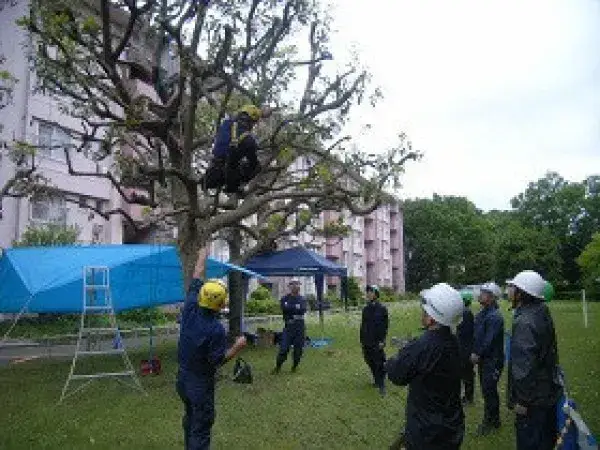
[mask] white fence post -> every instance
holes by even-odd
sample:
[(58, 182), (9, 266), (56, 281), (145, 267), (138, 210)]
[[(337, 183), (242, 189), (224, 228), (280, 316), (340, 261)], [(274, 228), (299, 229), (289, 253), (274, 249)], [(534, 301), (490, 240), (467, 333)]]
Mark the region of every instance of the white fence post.
[(587, 328), (588, 326), (588, 315), (587, 304), (586, 300), (585, 289), (583, 289), (582, 292), (582, 303), (584, 322), (584, 327)]

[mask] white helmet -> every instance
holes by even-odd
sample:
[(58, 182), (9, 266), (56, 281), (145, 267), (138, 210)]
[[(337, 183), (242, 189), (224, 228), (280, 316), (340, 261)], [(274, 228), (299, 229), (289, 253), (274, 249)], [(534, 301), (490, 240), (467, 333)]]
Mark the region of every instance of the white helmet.
[(526, 270), (517, 274), (513, 279), (508, 282), (509, 285), (512, 285), (533, 296), (540, 299), (544, 299), (544, 291), (546, 284), (546, 282), (540, 274), (531, 270)]
[(480, 288), (480, 291), (483, 291), (491, 293), (494, 297), (499, 298), (501, 294), (501, 292), (500, 288), (496, 283), (492, 282), (486, 282), (488, 283), (484, 283)]
[(464, 307), (461, 295), (459, 292), (446, 283), (439, 283), (421, 292), (422, 306), (426, 313), (436, 321), (442, 325), (449, 326), (457, 325), (461, 318)]

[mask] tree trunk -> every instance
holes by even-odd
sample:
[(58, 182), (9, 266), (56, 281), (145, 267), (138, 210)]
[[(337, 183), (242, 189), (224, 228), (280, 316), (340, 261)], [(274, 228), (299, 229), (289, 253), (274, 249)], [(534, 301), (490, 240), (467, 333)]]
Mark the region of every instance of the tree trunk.
[(202, 239), (202, 238), (194, 224), (190, 224), (189, 218), (184, 218), (178, 225), (178, 246), (180, 253), (184, 278), (184, 285), (186, 289), (190, 284), (197, 259), (199, 250), (207, 244), (206, 239)]
[[(244, 299), (244, 279), (242, 273), (235, 271), (230, 271), (228, 276), (229, 292), (229, 336), (231, 340), (242, 334), (241, 324), (242, 325)], [(238, 265), (241, 261), (241, 256), (242, 238), (240, 230), (236, 228), (231, 230), (230, 238), (228, 240), (230, 261)]]

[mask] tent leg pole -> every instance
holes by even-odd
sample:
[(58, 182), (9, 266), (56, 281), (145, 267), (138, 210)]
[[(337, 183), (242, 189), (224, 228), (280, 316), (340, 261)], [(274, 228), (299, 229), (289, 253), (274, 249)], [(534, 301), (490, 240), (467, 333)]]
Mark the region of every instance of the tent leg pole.
[(0, 346), (2, 346), (5, 342), (12, 331), (15, 327), (18, 321), (24, 313), (30, 303), (32, 298), (30, 297), (29, 299), (19, 312), (11, 325), (4, 335), (1, 341), (0, 342)]

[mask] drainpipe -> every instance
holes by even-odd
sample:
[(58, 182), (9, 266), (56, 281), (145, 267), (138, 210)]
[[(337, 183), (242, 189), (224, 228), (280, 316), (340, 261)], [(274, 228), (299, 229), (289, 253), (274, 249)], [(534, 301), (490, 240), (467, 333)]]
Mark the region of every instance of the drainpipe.
[[(27, 47), (25, 59), (25, 73), (23, 79), (23, 101), (20, 114), (20, 127), (18, 135), (18, 139), (23, 142), (27, 141), (27, 126), (29, 111), (31, 72), (29, 67), (32, 44), (32, 37), (30, 32), (27, 32)], [(14, 234), (14, 240), (18, 240), (21, 222), (20, 220), (21, 208), (23, 199), (19, 197), (15, 197), (16, 204), (16, 208)]]

